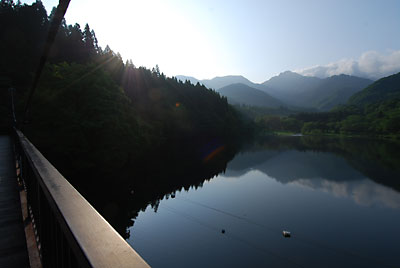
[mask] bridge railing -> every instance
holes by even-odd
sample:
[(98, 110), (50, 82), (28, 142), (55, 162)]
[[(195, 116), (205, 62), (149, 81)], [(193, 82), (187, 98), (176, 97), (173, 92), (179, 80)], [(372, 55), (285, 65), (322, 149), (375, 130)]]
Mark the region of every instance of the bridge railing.
[(150, 267), (110, 225), (50, 163), (20, 131), (16, 130), (15, 140), (17, 157), (19, 164), (20, 176), (23, 180), (26, 188), (28, 203), (33, 225), (35, 229), (39, 250), (43, 267), (93, 267), (97, 268), (104, 267)]

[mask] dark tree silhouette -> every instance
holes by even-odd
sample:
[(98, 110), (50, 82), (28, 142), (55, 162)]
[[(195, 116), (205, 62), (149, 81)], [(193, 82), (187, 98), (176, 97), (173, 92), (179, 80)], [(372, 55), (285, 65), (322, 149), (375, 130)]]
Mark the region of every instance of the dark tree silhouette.
[[(152, 70), (142, 67), (136, 67), (130, 59), (124, 63), (121, 55), (107, 46), (102, 50), (99, 45), (94, 31), (87, 23), (82, 31), (80, 24), (70, 25), (63, 21), (59, 30), (33, 100), (31, 109), (32, 123), (26, 126), (24, 131), (33, 142), (66, 176), (72, 178), (82, 173), (94, 173), (103, 178), (113, 170), (134, 164), (149, 152), (170, 152), (184, 148), (192, 153), (199, 152), (198, 148), (216, 139), (222, 144), (228, 144), (241, 135), (242, 122), (237, 114), (224, 97), (200, 84), (194, 85), (189, 82), (183, 83), (175, 78), (166, 77), (157, 65)], [(7, 77), (16, 84), (19, 102), (21, 107), (26, 97), (26, 89), (32, 81), (30, 75), (36, 68), (35, 62), (39, 59), (43, 49), (43, 45), (54, 10), (48, 17), (41, 1), (28, 5), (15, 4), (11, 1), (1, 0), (0, 5), (0, 51), (2, 59), (0, 63), (0, 75)]]

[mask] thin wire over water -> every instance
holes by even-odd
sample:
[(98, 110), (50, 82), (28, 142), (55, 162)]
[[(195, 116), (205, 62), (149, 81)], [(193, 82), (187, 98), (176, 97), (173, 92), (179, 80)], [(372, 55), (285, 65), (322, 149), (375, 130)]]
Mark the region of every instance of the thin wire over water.
[[(301, 268), (305, 268), (305, 266), (294, 261), (287, 257), (267, 249), (259, 245), (250, 242), (246, 240), (232, 234), (229, 234), (225, 233), (224, 235), (230, 238), (255, 249), (264, 253), (266, 253), (280, 260), (282, 260)], [(198, 224), (203, 226), (204, 227), (213, 231), (220, 232), (220, 229), (213, 226), (204, 222), (197, 218), (180, 211), (177, 210), (171, 207), (164, 204), (162, 204), (161, 207), (167, 210)]]
[[(382, 266), (386, 267), (395, 268), (399, 266), (390, 265), (374, 259), (370, 258), (345, 250), (346, 249), (335, 248), (321, 243), (310, 239), (300, 234), (296, 233), (297, 234), (292, 234), (292, 238), (293, 238), (305, 244), (321, 249), (332, 251), (338, 254), (342, 254), (360, 259), (362, 259), (367, 261), (371, 261)], [(276, 228), (272, 228), (263, 224), (253, 221), (245, 217), (234, 214), (199, 202), (191, 200), (187, 198), (183, 197), (178, 197), (177, 199), (190, 203), (212, 210), (217, 212), (248, 223), (256, 226), (265, 230), (267, 230), (275, 235), (281, 236), (283, 231)]]

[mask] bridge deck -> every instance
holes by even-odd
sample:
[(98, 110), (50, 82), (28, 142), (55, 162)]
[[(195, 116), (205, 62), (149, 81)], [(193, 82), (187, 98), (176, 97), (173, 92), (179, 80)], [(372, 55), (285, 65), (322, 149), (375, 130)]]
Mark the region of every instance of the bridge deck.
[(29, 267), (29, 262), (23, 223), (20, 199), (16, 176), (15, 165), (12, 147), (12, 139), (8, 136), (0, 135), (0, 267), (7, 267), (11, 268), (16, 267)]

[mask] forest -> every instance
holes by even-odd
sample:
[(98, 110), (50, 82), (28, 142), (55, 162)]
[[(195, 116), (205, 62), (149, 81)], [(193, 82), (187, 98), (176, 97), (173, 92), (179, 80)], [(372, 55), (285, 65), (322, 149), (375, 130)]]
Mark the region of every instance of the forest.
[(255, 121), (259, 135), (277, 132), (289, 132), (318, 135), (335, 135), (358, 136), (365, 136), (381, 138), (400, 139), (400, 72), (393, 75), (379, 79), (366, 88), (350, 97), (348, 101), (345, 105), (337, 106), (327, 112), (300, 112), (281, 108), (267, 114), (259, 112), (260, 108), (248, 107), (240, 107), (240, 109), (245, 111), (249, 118)]
[(124, 170), (136, 166), (150, 165), (157, 153), (158, 160), (178, 152), (203, 165), (205, 157), (218, 148), (236, 147), (239, 139), (248, 139), (256, 135), (263, 136), (279, 132), (327, 135), (371, 136), (400, 139), (400, 73), (381, 79), (351, 97), (347, 104), (334, 108), (328, 112), (314, 112), (304, 109), (255, 107), (242, 105), (230, 106), (226, 97), (198, 83), (194, 85), (188, 81), (183, 82), (174, 77), (168, 77), (156, 66), (151, 69), (135, 66), (132, 60), (123, 61), (123, 57), (109, 47), (101, 48), (94, 31), (87, 23), (82, 29), (79, 24), (71, 25), (63, 20), (42, 75), (26, 122), (22, 122), (22, 113), (37, 65), (40, 58), (54, 9), (48, 15), (41, 1), (36, 1), (30, 5), (0, 0), (0, 52), (3, 59), (0, 63), (0, 82), (3, 90), (11, 86), (16, 88), (17, 114), (19, 126), (29, 138), (67, 178), (82, 178), (93, 173), (104, 179), (116, 170)]
[(104, 178), (116, 171), (139, 165), (153, 160), (155, 154), (166, 156), (174, 150), (188, 155), (202, 165), (206, 156), (217, 148), (225, 148), (249, 131), (238, 112), (227, 103), (227, 99), (214, 91), (199, 84), (193, 85), (189, 81), (183, 82), (173, 77), (166, 77), (157, 66), (150, 70), (144, 67), (136, 67), (131, 60), (123, 61), (122, 56), (107, 46), (103, 49), (99, 46), (95, 31), (86, 24), (82, 29), (79, 24), (68, 25), (64, 19), (57, 35), (34, 97), (26, 122), (22, 122), (22, 113), (32, 81), (44, 44), (49, 25), (55, 9), (48, 15), (42, 3), (37, 1), (30, 5), (18, 3), (8, 0), (2, 0), (0, 4), (0, 48), (2, 60), (0, 64), (0, 75), (3, 81), (11, 81), (4, 88), (11, 86), (16, 88), (17, 111), (18, 125), (28, 137), (67, 178), (84, 178), (88, 173), (92, 176), (96, 174)]

